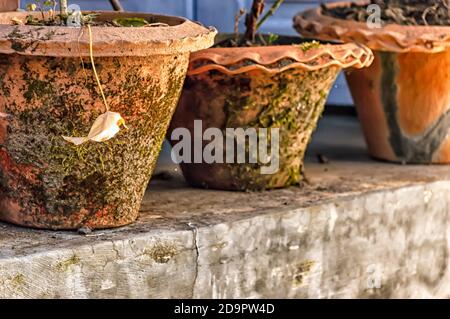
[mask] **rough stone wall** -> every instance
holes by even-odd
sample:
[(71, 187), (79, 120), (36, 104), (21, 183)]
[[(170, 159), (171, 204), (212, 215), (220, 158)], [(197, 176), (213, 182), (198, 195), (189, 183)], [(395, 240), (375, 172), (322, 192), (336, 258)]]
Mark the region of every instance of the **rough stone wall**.
[(120, 297), (147, 298), (211, 298), (266, 297), (289, 298), (418, 297), (450, 297), (450, 272), (448, 267), (450, 230), (449, 224), (450, 182), (435, 182), (414, 186), (370, 192), (359, 196), (345, 196), (340, 199), (297, 209), (278, 207), (253, 217), (211, 225), (201, 222), (189, 224), (186, 230), (161, 231), (155, 229), (111, 241), (93, 239), (91, 244), (44, 250), (30, 255), (0, 258), (0, 297), (87, 298)]

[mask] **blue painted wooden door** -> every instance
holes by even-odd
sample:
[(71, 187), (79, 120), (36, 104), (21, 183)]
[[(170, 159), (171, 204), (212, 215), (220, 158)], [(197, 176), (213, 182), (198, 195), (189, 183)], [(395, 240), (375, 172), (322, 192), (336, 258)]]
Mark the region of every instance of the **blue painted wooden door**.
[[(249, 8), (251, 4), (252, 0), (120, 0), (127, 11), (138, 11), (162, 13), (183, 16), (199, 21), (206, 25), (213, 25), (223, 32), (232, 32), (234, 24), (234, 17), (237, 11), (241, 8)], [(310, 7), (316, 6), (321, 2), (332, 2), (337, 0), (320, 1), (318, 0), (285, 0), (285, 2), (274, 16), (267, 21), (262, 31), (288, 35), (295, 35), (296, 33), (292, 26), (292, 17), (298, 12)], [(328, 102), (329, 104), (342, 105), (351, 105), (352, 101), (350, 96), (344, 79), (341, 75), (335, 85)], [(112, 10), (108, 0), (69, 0), (69, 3), (76, 3), (80, 5), (83, 10)], [(28, 2), (32, 2), (32, 0), (22, 1), (23, 5)], [(268, 0), (269, 5), (275, 0)]]

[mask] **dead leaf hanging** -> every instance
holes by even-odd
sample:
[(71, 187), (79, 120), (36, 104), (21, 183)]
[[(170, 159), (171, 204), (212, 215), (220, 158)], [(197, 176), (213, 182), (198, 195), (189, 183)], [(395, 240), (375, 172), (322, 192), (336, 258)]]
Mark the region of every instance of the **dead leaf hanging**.
[(63, 136), (64, 140), (65, 140), (76, 145), (80, 145), (86, 142), (90, 141), (99, 142), (103, 142), (108, 140), (112, 138), (119, 132), (122, 125), (125, 127), (125, 121), (120, 114), (115, 112), (107, 111), (99, 116), (95, 121), (92, 126), (89, 133), (87, 137), (71, 137)]
[(106, 141), (114, 137), (120, 130), (120, 125), (126, 127), (125, 121), (119, 113), (109, 111), (109, 107), (99, 78), (97, 72), (95, 65), (93, 54), (93, 43), (92, 30), (90, 25), (87, 26), (89, 33), (89, 50), (94, 76), (97, 82), (104, 104), (105, 104), (106, 112), (100, 115), (94, 122), (87, 137), (72, 137), (62, 136), (64, 140), (65, 140), (76, 145), (80, 145), (84, 143), (89, 141), (102, 142)]

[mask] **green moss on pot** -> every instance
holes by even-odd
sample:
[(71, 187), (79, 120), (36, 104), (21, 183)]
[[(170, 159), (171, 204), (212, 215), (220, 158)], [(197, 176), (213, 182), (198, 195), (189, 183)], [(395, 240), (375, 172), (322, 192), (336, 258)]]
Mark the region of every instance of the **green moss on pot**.
[(82, 64), (80, 59), (70, 58), (27, 57), (16, 55), (0, 55), (2, 85), (0, 89), (0, 108), (10, 116), (1, 120), (4, 133), (0, 151), (1, 157), (0, 183), (3, 207), (10, 208), (0, 213), (0, 218), (14, 222), (19, 218), (22, 225), (46, 228), (78, 228), (83, 226), (98, 228), (124, 225), (136, 219), (142, 198), (154, 167), (165, 133), (178, 99), (186, 72), (187, 54), (176, 56), (166, 56), (115, 58), (98, 58), (96, 64), (111, 111), (118, 112), (125, 118), (128, 129), (123, 129), (113, 138), (105, 142), (89, 142), (79, 146), (68, 143), (61, 136), (86, 136), (93, 122), (105, 110), (87, 58)]
[[(215, 163), (211, 164), (194, 164), (182, 163), (181, 166), (186, 179), (194, 186), (232, 190), (262, 190), (297, 185), (302, 180), (304, 153), (324, 107), (328, 93), (340, 70), (340, 67), (327, 67), (312, 72), (301, 69), (291, 69), (273, 74), (258, 70), (231, 76), (214, 70), (197, 75), (188, 76), (180, 103), (171, 125), (171, 130), (180, 127), (191, 127), (193, 119), (202, 119), (204, 129), (218, 126), (225, 133), (225, 128), (280, 128), (280, 166), (278, 172), (269, 176), (261, 174), (262, 163), (226, 164)], [(249, 150), (246, 146), (246, 159), (249, 159)], [(270, 151), (270, 142), (267, 147)]]

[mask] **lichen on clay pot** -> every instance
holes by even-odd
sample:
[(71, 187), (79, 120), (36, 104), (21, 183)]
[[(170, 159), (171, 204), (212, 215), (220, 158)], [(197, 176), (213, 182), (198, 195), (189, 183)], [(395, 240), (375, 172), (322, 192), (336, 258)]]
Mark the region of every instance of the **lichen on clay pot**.
[[(374, 50), (375, 61), (371, 67), (363, 70), (353, 70), (346, 74), (362, 126), (370, 154), (376, 158), (397, 162), (419, 164), (450, 163), (450, 79), (448, 71), (450, 67), (450, 11), (446, 0), (431, 1), (397, 0), (385, 1), (373, 0), (354, 3), (345, 2), (329, 4), (297, 15), (294, 20), (296, 29), (304, 36), (326, 40), (355, 41), (365, 45)], [(381, 20), (374, 19), (378, 13)]]
[[(6, 12), (0, 14), (0, 220), (31, 227), (54, 229), (101, 228), (117, 227), (128, 224), (136, 220), (142, 198), (151, 175), (170, 120), (175, 109), (187, 70), (190, 52), (209, 47), (213, 44), (215, 30), (206, 28), (182, 18), (149, 14), (131, 13), (97, 12), (89, 15), (90, 31), (86, 26), (72, 27), (56, 25), (60, 22), (42, 23), (40, 12)], [(97, 122), (106, 114), (117, 114), (117, 124), (90, 138)], [(128, 28), (112, 24), (116, 19), (137, 19), (148, 22), (149, 26)], [(89, 136), (77, 145), (72, 141)], [(48, 19), (52, 13), (44, 12)]]
[[(231, 35), (220, 38), (214, 48), (199, 51), (191, 56), (188, 74), (180, 101), (169, 130), (169, 139), (176, 150), (181, 142), (176, 129), (187, 128), (191, 136), (206, 136), (209, 129), (217, 129), (223, 133), (215, 152), (219, 154), (216, 161), (180, 161), (184, 176), (191, 185), (198, 187), (240, 191), (253, 190), (262, 190), (286, 187), (299, 184), (303, 177), (303, 159), (306, 148), (324, 107), (329, 92), (340, 70), (347, 67), (364, 67), (370, 65), (373, 57), (371, 51), (364, 47), (352, 44), (337, 45), (303, 41), (293, 37), (256, 36), (247, 30), (246, 35)], [(250, 147), (250, 138), (242, 140), (236, 137), (235, 144), (227, 144), (230, 130), (242, 129), (246, 132), (251, 128), (258, 132), (266, 128), (265, 135), (258, 135), (258, 144), (263, 139), (268, 139), (266, 144), (267, 154), (272, 157), (270, 163), (261, 158), (261, 150)], [(182, 154), (184, 158), (195, 157), (195, 153), (206, 149), (211, 142), (207, 138), (202, 141), (201, 149), (197, 149), (195, 140), (189, 148), (192, 154)], [(247, 15), (246, 23), (248, 28), (258, 24), (250, 19), (256, 16), (255, 12), (263, 12), (260, 8)], [(269, 173), (264, 173), (264, 168), (271, 166), (276, 161), (278, 165), (275, 170)], [(245, 153), (245, 161), (237, 159), (238, 148)], [(227, 157), (231, 147), (236, 149), (234, 156)], [(199, 133), (196, 124), (200, 119), (202, 126)], [(271, 133), (277, 129), (276, 141)], [(253, 8), (258, 5), (262, 1), (254, 1)]]

